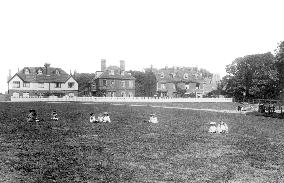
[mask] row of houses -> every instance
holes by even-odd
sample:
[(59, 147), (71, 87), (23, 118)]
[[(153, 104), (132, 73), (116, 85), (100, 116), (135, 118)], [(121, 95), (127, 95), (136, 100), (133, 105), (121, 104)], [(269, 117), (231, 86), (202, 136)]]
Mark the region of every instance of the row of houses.
[[(129, 72), (125, 71), (125, 61), (121, 60), (119, 67), (115, 66), (111, 66), (107, 67), (105, 59), (101, 59), (101, 70), (94, 73), (94, 76), (86, 87), (79, 89), (83, 91), (79, 91), (77, 79), (71, 73), (69, 74), (60, 68), (50, 67), (50, 64), (45, 64), (44, 67), (26, 67), (19, 71), (13, 76), (10, 75), (8, 79), (8, 94), (15, 97), (44, 96), (48, 96), (52, 95), (59, 96), (65, 96), (67, 95), (71, 97), (80, 95), (91, 96), (122, 97), (135, 97), (135, 79)], [(150, 69), (155, 74), (157, 83), (156, 90), (156, 95), (160, 97), (178, 97), (178, 90), (183, 90), (188, 96), (197, 97), (201, 97), (211, 91), (216, 89), (220, 78), (217, 74), (210, 77), (203, 77), (201, 73), (191, 68), (179, 68), (175, 67), (171, 68), (167, 68), (160, 69)]]

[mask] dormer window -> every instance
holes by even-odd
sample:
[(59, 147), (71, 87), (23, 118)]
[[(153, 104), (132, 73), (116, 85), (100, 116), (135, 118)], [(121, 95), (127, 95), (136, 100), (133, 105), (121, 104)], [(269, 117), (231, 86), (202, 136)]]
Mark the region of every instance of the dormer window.
[(164, 73), (162, 73), (164, 72), (160, 73), (160, 78), (164, 78)]
[(25, 75), (31, 74), (30, 73), (29, 69), (25, 69), (24, 72)]
[(55, 72), (56, 75), (60, 75), (60, 73), (58, 69), (56, 69)]
[(188, 79), (189, 78), (188, 73), (185, 73), (184, 75), (184, 79)]
[(37, 73), (38, 75), (42, 75), (43, 73), (44, 72), (40, 69), (38, 69)]
[(110, 70), (110, 75), (114, 75), (114, 70)]
[(176, 76), (174, 75), (176, 74), (172, 73), (168, 75), (171, 77), (169, 78), (174, 78)]
[(121, 71), (121, 75), (124, 76), (125, 74), (125, 72), (123, 71)]

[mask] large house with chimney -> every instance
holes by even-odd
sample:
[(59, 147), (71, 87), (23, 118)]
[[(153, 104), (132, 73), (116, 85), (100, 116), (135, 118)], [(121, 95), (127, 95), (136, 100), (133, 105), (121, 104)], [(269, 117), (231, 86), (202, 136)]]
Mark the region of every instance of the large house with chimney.
[(96, 71), (95, 76), (91, 82), (91, 86), (89, 90), (90, 91), (90, 95), (95, 96), (116, 97), (134, 97), (135, 95), (135, 78), (129, 73), (125, 71), (125, 61), (123, 60), (120, 61), (120, 67), (115, 66), (111, 66), (107, 67), (106, 64), (106, 60), (102, 58), (101, 63), (101, 71)]
[(157, 84), (157, 89), (156, 89), (158, 97), (181, 97), (181, 93), (178, 91), (184, 91), (183, 96), (192, 97), (202, 97), (211, 91), (216, 90), (220, 80), (220, 76), (214, 73), (211, 77), (203, 76), (201, 72), (199, 72), (197, 68), (192, 67), (170, 67), (172, 68), (164, 67), (166, 68), (152, 70), (156, 76)]
[(52, 95), (57, 96), (78, 96), (78, 85), (77, 81), (72, 77), (74, 76), (67, 74), (63, 69), (59, 68), (50, 67), (50, 64), (45, 64), (44, 67), (25, 67), (19, 71), (13, 76), (8, 78), (8, 93), (10, 96), (19, 97), (42, 96), (48, 96)]

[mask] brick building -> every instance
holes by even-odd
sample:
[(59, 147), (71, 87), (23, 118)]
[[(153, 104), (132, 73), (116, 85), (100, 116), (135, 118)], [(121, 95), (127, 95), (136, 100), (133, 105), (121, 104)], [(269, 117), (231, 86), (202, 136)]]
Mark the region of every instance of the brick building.
[(118, 97), (134, 97), (135, 95), (135, 78), (129, 73), (125, 71), (125, 61), (121, 60), (120, 63), (120, 67), (115, 66), (111, 66), (107, 67), (106, 64), (106, 60), (102, 58), (101, 63), (101, 71), (98, 71), (94, 74), (96, 75), (94, 79), (92, 80), (91, 89), (91, 95), (94, 96)]
[(41, 96), (47, 96), (52, 95), (59, 96), (63, 96), (67, 95), (72, 96), (78, 96), (78, 84), (76, 80), (70, 75), (60, 68), (49, 67), (51, 65), (46, 63), (44, 67), (26, 67), (24, 68), (8, 79), (8, 94), (11, 96), (18, 97)]
[(217, 89), (218, 83), (220, 81), (220, 77), (218, 75), (214, 75), (211, 77), (204, 77), (201, 72), (199, 72), (197, 68), (183, 67), (182, 68), (176, 67), (170, 68), (166, 67), (161, 69), (152, 71), (155, 73), (157, 80), (157, 92), (158, 96), (163, 97), (180, 97), (179, 91), (185, 91), (184, 96), (191, 97), (202, 97), (206, 94), (213, 90)]

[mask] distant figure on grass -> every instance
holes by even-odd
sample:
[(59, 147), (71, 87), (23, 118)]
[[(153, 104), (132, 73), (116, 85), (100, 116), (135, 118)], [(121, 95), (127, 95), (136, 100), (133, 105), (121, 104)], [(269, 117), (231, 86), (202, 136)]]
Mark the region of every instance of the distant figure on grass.
[(91, 123), (98, 122), (98, 120), (96, 120), (95, 115), (94, 113), (90, 113), (90, 121)]
[(35, 110), (31, 109), (30, 111), (29, 109), (29, 113), (27, 117), (27, 122), (38, 122), (39, 121), (37, 117), (37, 114)]
[(103, 122), (111, 122), (109, 114), (106, 112), (104, 112), (103, 117)]
[(242, 111), (243, 106), (242, 108), (242, 106), (238, 106), (237, 109), (237, 111)]
[(216, 133), (217, 131), (216, 122), (210, 122), (209, 125), (210, 123), (209, 131), (207, 132), (212, 133)]
[(217, 133), (228, 133), (228, 127), (226, 123), (222, 121), (217, 125), (217, 131), (216, 129)]
[(100, 112), (97, 119), (98, 122), (103, 122), (103, 119), (104, 117)]
[(152, 123), (158, 123), (158, 122), (157, 118), (155, 114), (150, 114), (150, 117), (149, 122)]
[(51, 118), (52, 120), (57, 121), (58, 121), (58, 116), (56, 111), (54, 111), (56, 110), (52, 111)]
[(222, 121), (218, 124), (215, 122), (210, 122), (209, 133), (228, 133), (228, 128), (227, 124)]

